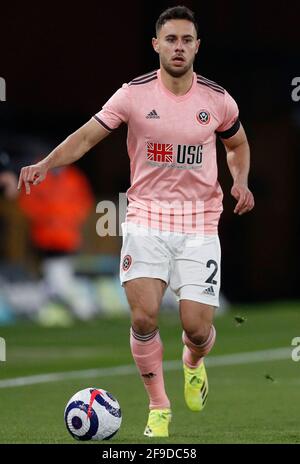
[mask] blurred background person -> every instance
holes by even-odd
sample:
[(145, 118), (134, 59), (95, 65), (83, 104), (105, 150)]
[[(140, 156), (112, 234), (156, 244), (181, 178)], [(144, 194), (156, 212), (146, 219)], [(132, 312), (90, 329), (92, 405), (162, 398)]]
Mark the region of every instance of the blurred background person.
[(49, 298), (56, 299), (70, 306), (77, 317), (84, 318), (89, 318), (88, 301), (84, 302), (77, 298), (76, 292), (77, 284), (74, 272), (73, 258), (80, 250), (83, 239), (83, 227), (94, 204), (95, 199), (88, 181), (85, 175), (79, 168), (74, 166), (58, 168), (52, 171), (44, 182), (35, 189), (31, 196), (23, 192), (19, 196), (19, 205), (29, 222), (31, 243), (41, 259), (42, 271), (43, 276)]
[[(0, 217), (0, 229), (1, 237), (5, 237), (2, 243), (5, 242), (5, 238), (7, 231), (6, 217), (3, 211), (11, 206), (18, 195), (17, 184), (17, 172), (12, 163), (9, 155), (5, 150), (0, 147), (0, 196), (1, 200)], [(0, 325), (13, 322), (14, 316), (12, 309), (5, 295), (1, 291), (0, 298)], [(0, 285), (2, 289), (2, 281), (6, 279), (5, 272), (5, 265), (3, 266), (2, 248), (0, 251)]]
[(0, 191), (3, 196), (8, 200), (12, 200), (16, 198), (18, 194), (17, 185), (18, 181), (17, 180), (17, 174), (13, 167), (8, 153), (0, 148)]

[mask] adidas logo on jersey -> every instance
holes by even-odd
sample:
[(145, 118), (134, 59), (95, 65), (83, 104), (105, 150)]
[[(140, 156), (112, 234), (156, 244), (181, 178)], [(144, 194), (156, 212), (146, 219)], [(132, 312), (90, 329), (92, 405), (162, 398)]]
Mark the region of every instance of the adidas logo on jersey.
[(160, 117), (157, 113), (155, 109), (152, 110), (152, 111), (147, 114), (146, 118), (149, 119), (159, 119)]
[(206, 294), (211, 296), (215, 296), (215, 292), (214, 291), (213, 286), (211, 286), (207, 288), (203, 291), (203, 294)]

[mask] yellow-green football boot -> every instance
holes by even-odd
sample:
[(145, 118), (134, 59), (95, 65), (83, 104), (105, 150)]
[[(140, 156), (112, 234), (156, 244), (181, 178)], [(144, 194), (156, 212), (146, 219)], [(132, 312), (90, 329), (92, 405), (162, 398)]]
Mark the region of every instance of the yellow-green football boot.
[(183, 363), (184, 377), (184, 393), (185, 401), (189, 409), (193, 411), (201, 411), (204, 407), (207, 399), (208, 393), (208, 380), (205, 367), (203, 360), (200, 365), (196, 368), (190, 368)]
[(154, 409), (150, 410), (147, 424), (144, 433), (145, 436), (152, 437), (168, 437), (169, 435), (168, 428), (171, 421), (171, 410), (167, 408), (165, 409)]

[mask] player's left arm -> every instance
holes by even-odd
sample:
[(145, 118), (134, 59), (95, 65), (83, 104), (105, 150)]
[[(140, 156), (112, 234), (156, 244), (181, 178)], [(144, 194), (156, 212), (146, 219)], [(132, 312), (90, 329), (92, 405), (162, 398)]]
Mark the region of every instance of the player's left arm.
[(233, 185), (231, 191), (232, 196), (238, 201), (234, 209), (234, 213), (241, 215), (252, 210), (254, 206), (254, 198), (252, 193), (248, 187), (248, 178), (250, 166), (250, 150), (246, 135), (243, 127), (240, 124), (240, 127), (236, 134), (229, 138), (221, 139), (225, 147), (227, 154), (227, 163), (233, 179)]

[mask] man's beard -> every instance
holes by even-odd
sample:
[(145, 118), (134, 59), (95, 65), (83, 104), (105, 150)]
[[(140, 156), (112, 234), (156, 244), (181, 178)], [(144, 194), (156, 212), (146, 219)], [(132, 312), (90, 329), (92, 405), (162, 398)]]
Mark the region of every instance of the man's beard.
[(184, 76), (188, 71), (192, 68), (194, 60), (191, 62), (180, 68), (171, 68), (171, 66), (170, 66), (162, 60), (161, 59), (161, 64), (165, 71), (173, 77), (176, 78)]

